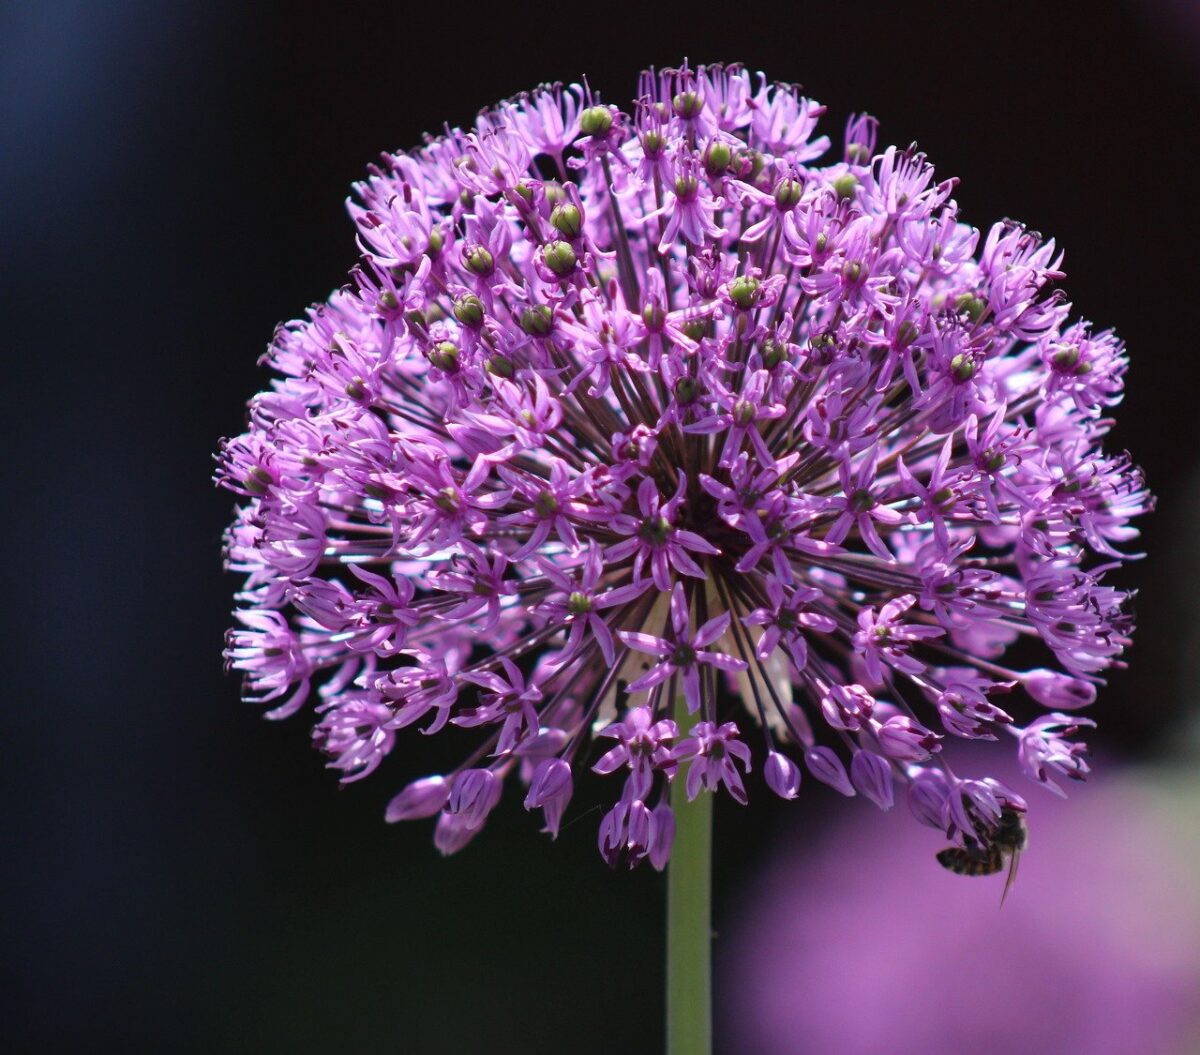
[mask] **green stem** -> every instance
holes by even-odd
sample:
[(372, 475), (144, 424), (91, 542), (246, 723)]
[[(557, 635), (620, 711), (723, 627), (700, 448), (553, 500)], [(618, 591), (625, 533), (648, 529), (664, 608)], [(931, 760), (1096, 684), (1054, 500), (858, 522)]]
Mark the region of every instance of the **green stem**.
[[(711, 1002), (711, 889), (712, 793), (702, 790), (694, 802), (687, 802), (683, 773), (678, 774), (671, 789), (671, 805), (677, 829), (668, 868), (667, 923), (667, 1055), (712, 1055)], [(685, 699), (681, 695), (675, 703), (675, 719), (683, 737), (702, 715), (689, 715)]]

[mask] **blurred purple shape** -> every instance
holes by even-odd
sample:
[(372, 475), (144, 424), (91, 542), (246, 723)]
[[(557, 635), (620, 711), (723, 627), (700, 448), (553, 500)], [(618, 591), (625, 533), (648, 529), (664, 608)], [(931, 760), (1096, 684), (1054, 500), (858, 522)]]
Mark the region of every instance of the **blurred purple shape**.
[(848, 1055), (969, 1053), (973, 1055), (1184, 1055), (1200, 1051), (1200, 873), (1194, 820), (1198, 785), (1190, 784), (1191, 802), (1130, 774), (1094, 783), (1067, 807), (1045, 795), (1013, 892), (1000, 910), (1004, 877), (961, 877), (939, 869), (933, 854), (944, 845), (933, 832), (924, 844), (881, 815), (857, 813), (813, 842), (807, 833), (779, 841), (780, 849), (736, 902), (743, 907), (716, 948), (729, 1055)]

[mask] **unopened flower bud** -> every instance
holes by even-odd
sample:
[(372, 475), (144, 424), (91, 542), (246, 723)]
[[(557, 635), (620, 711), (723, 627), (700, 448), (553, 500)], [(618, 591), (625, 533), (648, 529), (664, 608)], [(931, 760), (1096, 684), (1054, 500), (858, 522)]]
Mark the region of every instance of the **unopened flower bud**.
[(651, 833), (647, 856), (653, 868), (657, 871), (663, 871), (669, 859), (675, 836), (676, 824), (673, 812), (667, 802), (662, 802), (651, 813)]
[(673, 98), (672, 103), (675, 114), (685, 120), (693, 119), (701, 113), (704, 101), (702, 96), (694, 91), (678, 92)]
[(659, 333), (663, 329), (666, 319), (666, 313), (663, 307), (657, 303), (651, 302), (645, 305), (642, 310), (642, 319), (650, 333)]
[(450, 787), (445, 778), (439, 775), (422, 778), (411, 783), (389, 802), (385, 812), (385, 820), (390, 823), (407, 820), (420, 819), (432, 816), (442, 809), (448, 798)]
[(497, 353), (488, 358), (484, 364), (484, 368), (489, 374), (506, 379), (512, 378), (514, 374), (514, 367), (511, 361), (506, 357)]
[(947, 827), (948, 805), (950, 790), (947, 779), (940, 769), (929, 767), (912, 766), (907, 771), (909, 782), (907, 798), (910, 810), (918, 821), (936, 829), (943, 830)]
[(939, 742), (942, 738), (907, 715), (898, 715), (889, 718), (874, 730), (881, 750), (890, 758), (904, 762), (920, 762), (929, 758), (931, 753), (939, 750)]
[(690, 339), (697, 342), (707, 335), (708, 331), (708, 321), (705, 319), (696, 319), (685, 322), (680, 328), (683, 334)]
[(976, 374), (976, 366), (972, 357), (964, 352), (953, 356), (950, 365), (950, 371), (955, 380), (962, 382), (968, 381)]
[(735, 306), (743, 310), (749, 310), (757, 303), (761, 295), (761, 284), (758, 279), (750, 276), (739, 276), (730, 283), (729, 290), (729, 295)]
[(602, 105), (598, 105), (587, 108), (580, 114), (579, 123), (581, 134), (596, 137), (603, 137), (611, 130), (613, 123), (613, 116), (609, 108)]
[(579, 208), (574, 204), (567, 202), (556, 205), (551, 212), (550, 219), (551, 226), (569, 239), (573, 239), (579, 235), (583, 225), (583, 217)]
[(1096, 699), (1096, 688), (1093, 683), (1055, 671), (1044, 669), (1036, 669), (1025, 673), (1022, 683), (1029, 695), (1045, 707), (1057, 710), (1075, 710), (1090, 705)]
[(480, 298), (471, 293), (455, 300), (453, 306), (453, 312), (456, 319), (462, 325), (472, 329), (480, 327), (484, 317), (484, 306)]
[(691, 377), (684, 376), (677, 379), (673, 389), (675, 401), (681, 406), (688, 406), (697, 399), (701, 391), (699, 383)]
[(958, 295), (954, 301), (954, 310), (960, 313), (965, 313), (972, 322), (978, 322), (986, 307), (986, 301), (969, 292)]
[(653, 130), (645, 133), (640, 139), (643, 151), (646, 156), (650, 158), (657, 157), (662, 151), (665, 145), (665, 140), (662, 134), (657, 131)]
[(855, 142), (846, 144), (845, 153), (845, 158), (848, 164), (863, 165), (870, 159), (870, 153), (867, 147), (863, 144)]
[(777, 208), (784, 211), (794, 208), (800, 201), (803, 191), (803, 186), (801, 182), (789, 177), (785, 177), (776, 184), (774, 191), (774, 198)]
[(525, 308), (520, 315), (519, 324), (521, 328), (528, 336), (543, 336), (550, 332), (553, 322), (553, 309), (547, 305), (538, 305)]
[(498, 804), (501, 792), (501, 781), (491, 769), (476, 768), (462, 771), (454, 779), (446, 805), (447, 812), (458, 817), (469, 828), (478, 828), (482, 826), (491, 810)]
[(433, 840), (435, 848), (445, 857), (458, 852), (471, 842), (482, 828), (467, 825), (460, 816), (443, 812), (438, 818), (435, 828)]
[(787, 347), (785, 343), (769, 337), (763, 342), (762, 353), (762, 359), (763, 367), (768, 370), (774, 370), (787, 356)]
[(565, 277), (573, 271), (577, 264), (577, 256), (575, 251), (569, 243), (564, 241), (554, 241), (549, 243), (544, 247), (543, 254), (544, 261), (549, 270), (560, 277)]
[(838, 198), (842, 200), (846, 200), (852, 197), (855, 192), (859, 182), (856, 176), (851, 173), (844, 173), (831, 181), (831, 185)]
[(447, 373), (457, 372), (458, 366), (459, 349), (453, 343), (446, 341), (438, 344), (431, 350), (428, 356), (430, 362), (434, 367)]
[(557, 837), (563, 813), (572, 795), (573, 785), (570, 764), (559, 758), (549, 758), (537, 764), (524, 805), (526, 810), (537, 808), (543, 809), (546, 823), (546, 829), (553, 837)]
[(831, 748), (821, 746), (807, 748), (804, 755), (806, 766), (813, 777), (848, 797), (854, 796), (856, 792), (839, 757)]
[(472, 244), (464, 247), (462, 254), (463, 261), (469, 270), (481, 277), (488, 277), (494, 272), (494, 258), (490, 251), (484, 246), (477, 244)]
[(791, 800), (797, 797), (801, 780), (800, 769), (793, 760), (779, 752), (771, 750), (764, 767), (765, 780), (772, 791), (782, 798)]
[(851, 762), (850, 773), (852, 783), (859, 792), (883, 810), (889, 810), (894, 802), (894, 789), (892, 771), (888, 762), (875, 753), (863, 749), (855, 752)]
[(732, 160), (733, 155), (729, 144), (721, 140), (713, 139), (707, 146), (703, 155), (703, 163), (707, 174), (711, 177), (716, 177), (724, 173), (728, 168)]

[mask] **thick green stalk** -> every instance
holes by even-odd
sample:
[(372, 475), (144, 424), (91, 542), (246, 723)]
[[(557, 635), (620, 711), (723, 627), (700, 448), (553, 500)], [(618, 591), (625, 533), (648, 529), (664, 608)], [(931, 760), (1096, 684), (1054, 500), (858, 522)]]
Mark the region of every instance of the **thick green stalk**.
[[(694, 802), (688, 803), (682, 773), (675, 780), (671, 790), (671, 803), (676, 825), (676, 835), (668, 867), (667, 926), (667, 1055), (712, 1055), (711, 1003), (711, 862), (713, 793), (703, 789)], [(689, 715), (682, 695), (676, 702), (675, 719), (683, 736), (700, 717)]]

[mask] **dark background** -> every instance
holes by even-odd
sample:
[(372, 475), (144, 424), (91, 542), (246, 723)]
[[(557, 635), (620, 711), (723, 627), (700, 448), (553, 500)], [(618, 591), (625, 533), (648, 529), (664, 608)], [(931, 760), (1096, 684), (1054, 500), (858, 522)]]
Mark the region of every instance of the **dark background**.
[[(641, 66), (737, 59), (775, 79), (799, 81), (830, 110), (821, 126), (837, 143), (847, 114), (867, 108), (881, 119), (881, 142), (919, 141), (943, 174), (962, 177), (956, 197), (977, 227), (1011, 215), (1061, 241), (1075, 310), (1126, 337), (1133, 364), (1113, 443), (1133, 450), (1160, 497), (1160, 512), (1143, 524), (1149, 557), (1123, 575), (1142, 589), (1132, 671), (1115, 675), (1097, 710), (1107, 756), (1148, 757), (1166, 750), (1193, 700), (1185, 655), (1195, 608), (1185, 584), (1194, 571), (1197, 358), (1195, 336), (1197, 29), (1181, 4), (741, 4), (710, 14), (647, 3), (632, 17), (609, 5), (493, 5), (486, 15), (450, 6), (111, 2), (41, 2), (0, 7), (0, 252), (7, 443), (6, 668), (0, 774), (5, 883), (1, 986), (8, 1051), (160, 1051), (649, 1052), (661, 1048), (662, 877), (608, 872), (595, 851), (596, 812), (550, 843), (510, 795), (475, 845), (446, 861), (431, 849), (429, 824), (385, 827), (381, 807), (403, 782), (455, 757), (420, 737), (374, 777), (342, 793), (309, 746), (306, 722), (264, 723), (221, 670), (220, 652), (235, 580), (220, 571), (219, 540), (233, 501), (208, 482), (218, 438), (241, 431), (244, 401), (267, 380), (254, 363), (275, 326), (340, 284), (357, 256), (342, 201), (371, 158), (542, 80), (588, 78), (608, 101), (627, 102)], [(770, 802), (755, 781), (751, 808), (718, 813), (717, 929), (767, 845), (842, 810), (870, 809), (808, 785), (797, 805)], [(571, 807), (576, 818), (597, 800), (585, 784)], [(736, 1009), (724, 1009), (717, 1028), (734, 1029)]]

